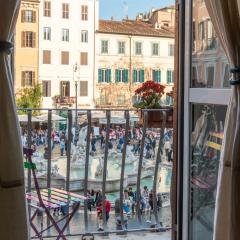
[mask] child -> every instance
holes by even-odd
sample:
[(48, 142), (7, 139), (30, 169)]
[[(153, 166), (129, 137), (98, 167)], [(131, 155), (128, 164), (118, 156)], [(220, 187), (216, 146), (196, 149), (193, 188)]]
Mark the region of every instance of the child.
[(60, 146), (60, 151), (62, 157), (65, 149), (65, 143), (64, 139), (61, 139)]

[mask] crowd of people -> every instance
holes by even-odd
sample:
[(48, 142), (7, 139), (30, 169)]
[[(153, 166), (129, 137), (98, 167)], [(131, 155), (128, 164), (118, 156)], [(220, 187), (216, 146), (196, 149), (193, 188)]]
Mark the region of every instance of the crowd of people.
[[(115, 127), (110, 129), (108, 147), (109, 151), (114, 149), (119, 152), (122, 152), (125, 141), (125, 129), (120, 127)], [(127, 145), (131, 147), (131, 151), (136, 155), (140, 154), (141, 147), (142, 133), (142, 129), (139, 127), (135, 127), (128, 131), (127, 136)], [(57, 131), (54, 129), (52, 129), (51, 134), (51, 147), (52, 151), (58, 145), (60, 150), (59, 153), (61, 157), (67, 154), (67, 136), (65, 131)], [(35, 148), (43, 146), (44, 150), (45, 156), (47, 156), (48, 147), (48, 130), (38, 129), (40, 130), (35, 129), (31, 131), (31, 146)], [(155, 157), (157, 145), (157, 141), (160, 137), (158, 132), (152, 131), (148, 131), (145, 139), (144, 152), (146, 159), (150, 159)], [(99, 147), (100, 150), (105, 148), (106, 132), (106, 128), (99, 128), (98, 133), (100, 134), (96, 134), (93, 127), (93, 130), (90, 136), (91, 148), (91, 155), (96, 155)], [(165, 156), (168, 162), (171, 162), (173, 158), (172, 143), (172, 129), (168, 130), (165, 130), (164, 137), (164, 144), (163, 148), (161, 148), (165, 150)], [(28, 131), (26, 128), (22, 128), (22, 145), (26, 148), (28, 145)]]

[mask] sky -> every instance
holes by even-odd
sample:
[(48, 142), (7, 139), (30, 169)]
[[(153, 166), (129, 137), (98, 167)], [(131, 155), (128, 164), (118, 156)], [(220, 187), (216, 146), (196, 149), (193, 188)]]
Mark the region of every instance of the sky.
[(100, 8), (100, 19), (109, 19), (113, 16), (114, 20), (121, 20), (127, 16), (131, 19), (135, 19), (136, 15), (141, 12), (142, 13), (147, 12), (153, 8), (155, 9), (167, 6), (175, 3), (175, 0), (99, 0)]

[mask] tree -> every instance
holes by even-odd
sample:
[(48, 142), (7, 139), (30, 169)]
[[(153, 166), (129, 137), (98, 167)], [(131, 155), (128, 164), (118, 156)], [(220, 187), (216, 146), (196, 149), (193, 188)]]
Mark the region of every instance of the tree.
[[(20, 96), (16, 101), (17, 107), (18, 109), (22, 109), (17, 112), (20, 114), (25, 114), (28, 112), (25, 110), (21, 110), (24, 109), (34, 109), (38, 108), (38, 110), (41, 106), (42, 100), (42, 94), (41, 85), (39, 84), (33, 87), (28, 87), (24, 88), (20, 91), (18, 95)], [(33, 111), (33, 115), (38, 115), (39, 113), (39, 111)]]

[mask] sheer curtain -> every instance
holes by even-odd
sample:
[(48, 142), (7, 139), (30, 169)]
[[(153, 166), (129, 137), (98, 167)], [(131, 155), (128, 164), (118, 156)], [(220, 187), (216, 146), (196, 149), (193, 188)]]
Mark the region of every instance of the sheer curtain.
[(18, 122), (14, 97), (13, 84), (11, 73), (10, 60), (9, 56), (11, 44), (9, 43), (13, 36), (20, 5), (20, 0), (0, 0), (0, 14), (1, 18), (0, 25), (0, 125), (1, 129), (0, 136), (0, 233), (1, 239), (8, 240), (18, 239), (19, 240), (27, 240), (28, 238), (27, 216), (26, 207), (25, 196), (24, 177), (22, 151), (20, 133)]
[(232, 92), (232, 96), (229, 105), (225, 129), (225, 134), (221, 156), (220, 163), (216, 205), (214, 229), (214, 240), (233, 240), (240, 239), (239, 233), (240, 221), (240, 84), (240, 14), (240, 0), (205, 0), (207, 8), (221, 43), (227, 55), (232, 68), (233, 77), (230, 83), (233, 85)]

